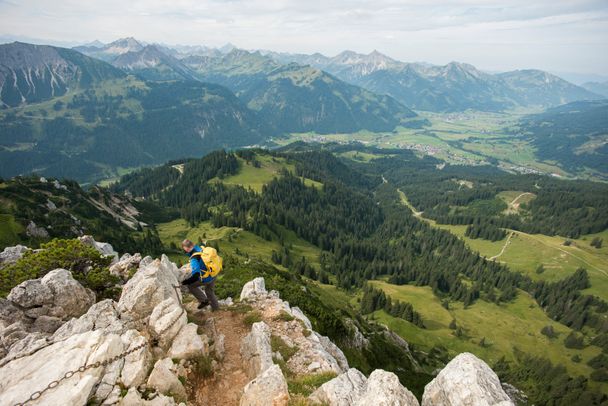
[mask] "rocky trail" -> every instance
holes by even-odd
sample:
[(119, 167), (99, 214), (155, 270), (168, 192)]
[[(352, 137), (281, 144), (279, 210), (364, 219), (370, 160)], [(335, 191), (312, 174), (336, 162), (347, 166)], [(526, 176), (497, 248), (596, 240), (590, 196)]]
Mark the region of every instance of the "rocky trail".
[(199, 312), (193, 315), (196, 323), (203, 326), (212, 324), (219, 334), (224, 334), (224, 355), (219, 369), (211, 376), (197, 376), (193, 379), (190, 397), (192, 404), (201, 406), (210, 405), (234, 405), (238, 404), (244, 388), (249, 381), (244, 368), (240, 348), (240, 344), (249, 331), (244, 324), (244, 318), (242, 314), (234, 311), (222, 310), (213, 313), (207, 313)]
[[(159, 259), (126, 254), (119, 258), (109, 244), (97, 243), (89, 237), (86, 242), (114, 259), (110, 271), (124, 278), (119, 301), (109, 299), (97, 301), (94, 293), (81, 285), (64, 269), (53, 270), (40, 279), (28, 280), (13, 288), (6, 299), (0, 299), (0, 405), (107, 405), (135, 406), (216, 405), (265, 406), (310, 405), (347, 406), (395, 406), (514, 405), (495, 374), (485, 362), (468, 353), (458, 355), (426, 385), (421, 402), (402, 384), (394, 373), (376, 368), (368, 377), (351, 367), (342, 350), (328, 338), (318, 333), (303, 311), (280, 298), (279, 291), (266, 291), (264, 278), (259, 277), (244, 284), (238, 301), (227, 298), (220, 301), (221, 309), (216, 312), (196, 310), (196, 303), (187, 297), (185, 305), (178, 285), (190, 273), (186, 267), (179, 268), (164, 255)], [(302, 379), (317, 382), (304, 392), (292, 383)], [(0, 258), (17, 257), (27, 249), (14, 248), (0, 254)], [(353, 323), (355, 336), (362, 334)]]

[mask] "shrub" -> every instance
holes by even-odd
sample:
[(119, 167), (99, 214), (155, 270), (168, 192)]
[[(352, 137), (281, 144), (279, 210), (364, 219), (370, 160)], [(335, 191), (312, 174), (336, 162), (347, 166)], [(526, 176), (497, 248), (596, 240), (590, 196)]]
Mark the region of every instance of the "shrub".
[(76, 239), (56, 239), (41, 245), (41, 251), (27, 251), (16, 263), (0, 269), (0, 296), (6, 296), (12, 288), (26, 280), (40, 278), (55, 269), (62, 268), (70, 271), (75, 279), (79, 281), (82, 285), (91, 289), (97, 294), (98, 298), (115, 298), (117, 291), (114, 287), (119, 280), (116, 276), (110, 275), (108, 267), (112, 259), (103, 257), (98, 251)]
[(542, 334), (552, 339), (557, 337), (557, 334), (554, 329), (552, 325), (547, 325), (541, 329), (541, 334)]
[(287, 322), (292, 321), (296, 318), (284, 310), (282, 310), (279, 315), (275, 316), (274, 319), (276, 321), (285, 321)]
[(213, 370), (212, 359), (209, 355), (204, 355), (197, 358), (194, 363), (194, 371), (198, 376), (206, 378), (213, 375)]
[(571, 332), (566, 338), (564, 342), (564, 344), (566, 348), (575, 349), (583, 349), (585, 346), (584, 341), (584, 337), (581, 335), (576, 334), (575, 332)]
[(286, 363), (298, 350), (297, 346), (291, 347), (285, 343), (285, 341), (280, 337), (272, 334), (271, 339), (271, 348), (273, 352), (279, 352)]
[(335, 372), (324, 372), (315, 374), (301, 376), (288, 380), (288, 386), (290, 394), (294, 394), (299, 395), (308, 396), (313, 393), (316, 389), (325, 383), (337, 376)]
[(604, 368), (600, 368), (600, 369), (595, 370), (591, 373), (590, 377), (593, 381), (602, 382), (608, 382), (608, 369)]
[(258, 311), (249, 311), (245, 316), (243, 320), (244, 323), (248, 326), (252, 326), (254, 323), (262, 321), (262, 316), (260, 312)]

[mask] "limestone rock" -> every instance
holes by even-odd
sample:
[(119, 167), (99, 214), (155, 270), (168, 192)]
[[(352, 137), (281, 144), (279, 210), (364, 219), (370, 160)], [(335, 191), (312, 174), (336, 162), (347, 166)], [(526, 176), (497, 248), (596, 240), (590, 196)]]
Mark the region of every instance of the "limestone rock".
[[(137, 387), (145, 382), (148, 373), (152, 363), (152, 355), (147, 346), (126, 356), (119, 380), (126, 387)], [(144, 343), (147, 339), (135, 330), (128, 330), (121, 338), (125, 347), (132, 348)]]
[(163, 394), (170, 394), (181, 399), (185, 400), (187, 396), (185, 388), (179, 380), (176, 374), (172, 371), (173, 363), (169, 357), (156, 362), (147, 382), (147, 386), (154, 389)]
[(142, 259), (141, 254), (137, 253), (133, 255), (126, 253), (121, 257), (119, 261), (114, 264), (109, 268), (109, 272), (113, 275), (117, 276), (126, 281), (129, 277), (129, 273), (137, 269)]
[(265, 296), (267, 293), (265, 286), (265, 281), (263, 277), (258, 277), (253, 280), (246, 283), (243, 287), (240, 297), (241, 301), (249, 299), (254, 300), (259, 296)]
[(166, 349), (169, 348), (173, 340), (180, 331), (187, 323), (187, 317), (186, 313), (177, 302), (175, 298), (168, 298), (157, 305), (152, 311), (149, 321), (149, 326), (151, 334), (156, 338), (159, 339), (159, 347)]
[(10, 301), (24, 308), (32, 308), (51, 304), (53, 299), (51, 289), (47, 286), (42, 284), (41, 279), (34, 279), (32, 280), (27, 280), (12, 288), (7, 298)]
[(454, 406), (458, 405), (469, 406), (514, 405), (503, 389), (497, 376), (487, 364), (472, 354), (468, 353), (462, 353), (453, 359), (437, 376), (433, 381), (426, 385), (422, 401), (422, 406)]
[(291, 310), (291, 314), (297, 319), (301, 320), (304, 324), (309, 330), (312, 330), (312, 325), (310, 321), (307, 316), (303, 313), (299, 307), (292, 307)]
[(346, 357), (340, 348), (333, 343), (329, 338), (325, 336), (321, 336), (321, 335), (315, 332), (314, 334), (318, 337), (319, 341), (324, 349), (334, 358), (342, 370), (345, 371), (349, 369), (348, 361), (347, 361)]
[(279, 366), (273, 364), (245, 386), (240, 402), (240, 406), (284, 406), (288, 404), (289, 400), (289, 396), (287, 383)]
[(29, 248), (25, 246), (21, 245), (15, 245), (17, 246), (7, 247), (0, 253), (0, 266), (4, 266), (12, 264), (18, 261)]
[(33, 221), (30, 221), (26, 228), (26, 235), (31, 237), (45, 239), (49, 237), (48, 231), (45, 228), (37, 226)]
[(184, 359), (189, 359), (204, 355), (208, 353), (207, 339), (203, 340), (197, 333), (198, 326), (192, 323), (188, 323), (180, 330), (175, 338), (167, 355), (171, 358)]
[(73, 278), (71, 273), (64, 269), (56, 269), (44, 275), (44, 278), (25, 281), (12, 289), (7, 298), (7, 299), (24, 308), (33, 308), (42, 306), (46, 308), (49, 316), (53, 316), (65, 320), (72, 317), (78, 317), (87, 311), (87, 310), (95, 301), (95, 294), (90, 290), (85, 288), (77, 281)]
[(363, 394), (355, 403), (356, 406), (367, 406), (372, 404), (378, 406), (419, 406), (419, 402), (413, 394), (400, 383), (398, 378), (394, 373), (381, 370), (375, 370), (369, 377), (365, 385)]
[(63, 321), (56, 317), (42, 315), (36, 319), (34, 323), (33, 322), (32, 331), (39, 332), (51, 334), (55, 332), (63, 323)]
[(89, 235), (83, 236), (78, 238), (81, 242), (94, 248), (101, 254), (108, 257), (112, 257), (114, 261), (118, 261), (118, 254), (113, 248), (111, 244), (103, 242), (99, 242), (95, 241), (93, 237)]
[(53, 341), (58, 341), (70, 337), (72, 335), (94, 330), (103, 330), (107, 332), (112, 332), (118, 334), (122, 334), (124, 327), (116, 307), (116, 303), (110, 299), (106, 299), (97, 303), (90, 307), (88, 311), (78, 319), (74, 318), (62, 325), (55, 333), (52, 338)]
[(251, 332), (242, 340), (240, 351), (242, 356), (246, 372), (250, 378), (255, 377), (273, 365), (272, 357), (272, 353), (270, 341), (271, 331), (269, 326), (263, 322), (258, 322), (253, 324)]
[[(119, 336), (112, 334), (105, 335), (100, 331), (93, 331), (73, 336), (66, 340), (46, 347), (29, 356), (15, 360), (0, 368), (0, 404), (13, 404), (25, 401), (29, 395), (34, 391), (43, 389), (47, 384), (62, 377), (66, 372), (76, 369), (82, 365), (103, 361), (119, 354), (123, 351), (123, 345)], [(108, 367), (90, 368), (84, 372), (75, 374), (72, 378), (63, 381), (59, 386), (44, 393), (42, 397), (30, 404), (35, 405), (54, 405), (75, 404), (84, 405), (105, 374)]]
[[(19, 337), (20, 338), (11, 344), (5, 347), (7, 351), (6, 357), (0, 361), (0, 367), (1, 367), (15, 359), (29, 355), (50, 344), (46, 334), (40, 332), (28, 333), (21, 329), (20, 332), (16, 334), (12, 334), (11, 338)], [(10, 327), (6, 330), (10, 331)]]
[(173, 272), (169, 271), (163, 265), (160, 260), (155, 260), (149, 264), (142, 267), (143, 259), (139, 269), (127, 283), (123, 287), (122, 293), (118, 305), (118, 309), (122, 317), (134, 321), (140, 321), (148, 317), (156, 306), (163, 301), (169, 298), (177, 300), (178, 294), (181, 300), (181, 293), (172, 286), (178, 286), (178, 282)]
[(370, 344), (368, 339), (362, 334), (358, 327), (352, 319), (348, 318), (345, 320), (345, 324), (350, 331), (350, 339), (348, 339), (348, 343), (350, 347), (361, 350), (368, 348)]
[[(120, 399), (118, 404), (121, 406), (173, 406), (178, 405), (173, 398), (160, 394), (152, 399), (150, 400), (144, 400), (139, 393), (136, 388), (130, 388), (124, 398)], [(181, 402), (180, 405), (184, 405)]]
[(320, 386), (310, 397), (313, 402), (335, 406), (352, 406), (358, 398), (363, 394), (366, 378), (359, 370), (352, 368), (346, 372)]

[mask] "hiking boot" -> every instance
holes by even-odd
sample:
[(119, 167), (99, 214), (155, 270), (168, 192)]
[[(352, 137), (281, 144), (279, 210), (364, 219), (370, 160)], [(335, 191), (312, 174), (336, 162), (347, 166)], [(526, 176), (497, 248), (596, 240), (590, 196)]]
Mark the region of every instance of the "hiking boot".
[(197, 309), (202, 309), (208, 305), (209, 305), (209, 301), (203, 301), (205, 302), (201, 302), (197, 307)]

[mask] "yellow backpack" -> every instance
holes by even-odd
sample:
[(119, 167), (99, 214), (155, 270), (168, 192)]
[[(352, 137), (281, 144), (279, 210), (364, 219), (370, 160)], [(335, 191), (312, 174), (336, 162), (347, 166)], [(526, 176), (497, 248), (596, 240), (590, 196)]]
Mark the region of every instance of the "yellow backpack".
[(204, 263), (208, 271), (202, 276), (203, 279), (210, 276), (215, 278), (222, 271), (223, 265), (223, 261), (221, 257), (218, 253), (216, 249), (212, 247), (204, 247), (201, 252), (197, 252), (191, 255), (200, 258)]

